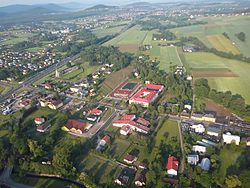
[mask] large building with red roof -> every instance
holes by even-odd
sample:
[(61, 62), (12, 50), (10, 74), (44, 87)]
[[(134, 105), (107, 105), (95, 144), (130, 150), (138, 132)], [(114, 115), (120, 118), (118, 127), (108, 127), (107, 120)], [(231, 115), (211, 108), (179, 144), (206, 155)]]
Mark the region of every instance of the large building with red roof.
[[(121, 127), (121, 134), (126, 135), (131, 131), (127, 128), (129, 127), (134, 131), (140, 132), (146, 134), (148, 134), (150, 130), (149, 125), (150, 127), (150, 122), (140, 117), (135, 117), (137, 116), (131, 114), (129, 115), (125, 115), (120, 118), (120, 119), (113, 121), (113, 126), (120, 127)], [(129, 131), (125, 131), (128, 130), (129, 130)]]
[(78, 134), (82, 134), (89, 129), (92, 125), (84, 121), (72, 119), (69, 119), (66, 124), (63, 128), (63, 130), (70, 132), (72, 132)]
[(167, 172), (168, 175), (172, 176), (176, 176), (178, 173), (178, 162), (177, 158), (173, 157), (175, 156), (170, 156), (168, 159), (166, 168)]
[(133, 104), (133, 103), (142, 105), (144, 107), (148, 107), (150, 103), (154, 102), (157, 98), (159, 95), (159, 93), (163, 91), (164, 87), (163, 85), (151, 84), (146, 84), (146, 86), (142, 88), (130, 98), (129, 103), (129, 104)]

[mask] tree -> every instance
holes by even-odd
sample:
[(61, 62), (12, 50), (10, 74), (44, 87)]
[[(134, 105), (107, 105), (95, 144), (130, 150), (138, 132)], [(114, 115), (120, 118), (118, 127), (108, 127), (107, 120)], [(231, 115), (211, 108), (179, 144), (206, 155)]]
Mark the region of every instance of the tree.
[(45, 152), (42, 147), (43, 146), (39, 145), (37, 141), (29, 139), (28, 142), (29, 151), (33, 154), (33, 157), (31, 157), (35, 159), (35, 158), (43, 156), (45, 153)]
[(69, 62), (67, 62), (67, 66), (68, 68), (72, 67), (71, 63)]
[(160, 106), (157, 107), (158, 113), (160, 114), (164, 114), (165, 112), (165, 107), (160, 105)]
[(231, 176), (227, 176), (225, 180), (225, 183), (228, 188), (231, 188), (240, 187), (242, 184), (238, 177), (239, 176), (233, 175)]

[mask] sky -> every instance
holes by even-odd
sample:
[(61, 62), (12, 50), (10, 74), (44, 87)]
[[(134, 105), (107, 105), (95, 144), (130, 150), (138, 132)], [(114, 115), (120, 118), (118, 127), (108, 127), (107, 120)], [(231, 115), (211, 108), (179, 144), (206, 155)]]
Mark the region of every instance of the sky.
[[(4, 6), (14, 4), (38, 4), (55, 3), (64, 3), (73, 2), (77, 2), (85, 4), (115, 4), (113, 5), (118, 4), (116, 5), (123, 4), (127, 4), (129, 3), (143, 1), (141, 0), (106, 0), (52, 0), (54, 1), (48, 0), (0, 0), (0, 6)], [(148, 2), (154, 2), (159, 1), (161, 0), (142, 0)]]

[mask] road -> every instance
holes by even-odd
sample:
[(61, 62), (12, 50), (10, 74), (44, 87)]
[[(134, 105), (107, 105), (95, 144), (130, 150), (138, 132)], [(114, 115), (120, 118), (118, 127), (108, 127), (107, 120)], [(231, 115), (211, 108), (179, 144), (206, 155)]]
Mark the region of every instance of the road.
[(0, 186), (1, 184), (6, 185), (12, 188), (32, 188), (32, 187), (25, 185), (14, 182), (10, 177), (11, 174), (13, 169), (12, 167), (6, 167), (0, 177)]
[(185, 152), (184, 148), (183, 139), (181, 128), (180, 121), (177, 121), (178, 125), (179, 132), (180, 142), (182, 155), (181, 164), (180, 169), (179, 167), (179, 172), (182, 174), (184, 172), (185, 164)]
[(80, 57), (80, 53), (73, 56), (69, 57), (68, 57), (58, 63), (56, 63), (48, 67), (44, 70), (37, 73), (24, 80), (22, 84), (20, 84), (16, 87), (12, 88), (13, 89), (9, 91), (5, 94), (1, 96), (0, 103), (7, 99), (14, 93), (16, 93), (16, 92), (24, 87), (30, 86), (31, 85), (35, 82), (39, 80), (49, 74), (56, 70), (58, 68), (66, 64), (70, 61), (74, 61), (76, 59)]

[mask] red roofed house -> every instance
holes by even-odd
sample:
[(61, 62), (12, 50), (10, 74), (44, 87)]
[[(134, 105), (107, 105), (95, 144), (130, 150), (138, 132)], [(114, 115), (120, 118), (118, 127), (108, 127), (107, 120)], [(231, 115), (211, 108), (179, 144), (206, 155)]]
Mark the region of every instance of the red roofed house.
[(122, 130), (120, 130), (120, 133), (124, 135), (127, 135), (129, 133), (128, 126), (134, 131), (140, 132), (145, 134), (149, 134), (148, 133), (150, 130), (149, 125), (151, 124), (148, 121), (142, 118), (136, 118), (136, 116), (134, 115), (125, 115), (118, 120), (113, 121), (113, 126), (120, 127), (122, 127)]
[(127, 136), (129, 133), (130, 135), (131, 129), (132, 128), (128, 125), (124, 125), (120, 130), (120, 134)]
[(135, 162), (136, 160), (137, 162), (137, 157), (136, 157), (132, 155), (128, 154), (129, 155), (126, 155), (123, 161), (127, 163), (127, 164), (131, 164)]
[(52, 89), (52, 85), (47, 83), (44, 85), (44, 88), (48, 90)]
[(45, 119), (40, 117), (38, 117), (34, 119), (34, 122), (38, 125), (40, 125), (44, 123), (45, 121)]
[(110, 139), (111, 138), (107, 135), (105, 135), (100, 141), (99, 145), (101, 146), (105, 146), (106, 144)]
[(133, 103), (142, 105), (144, 107), (148, 107), (150, 103), (154, 102), (154, 100), (158, 97), (160, 92), (164, 89), (164, 86), (160, 85), (152, 84), (146, 84), (146, 86), (142, 88), (130, 98), (129, 103), (130, 104), (132, 104)]
[(63, 128), (63, 130), (72, 132), (80, 134), (84, 134), (83, 133), (88, 126), (86, 122), (83, 122), (79, 120), (69, 119), (66, 124)]
[(178, 161), (174, 156), (170, 156), (168, 159), (167, 165), (166, 169), (167, 167), (167, 171), (168, 175), (176, 176), (178, 172)]
[(99, 116), (103, 113), (102, 112), (101, 110), (97, 108), (94, 108), (88, 111), (90, 112), (87, 112), (91, 115), (94, 115)]

